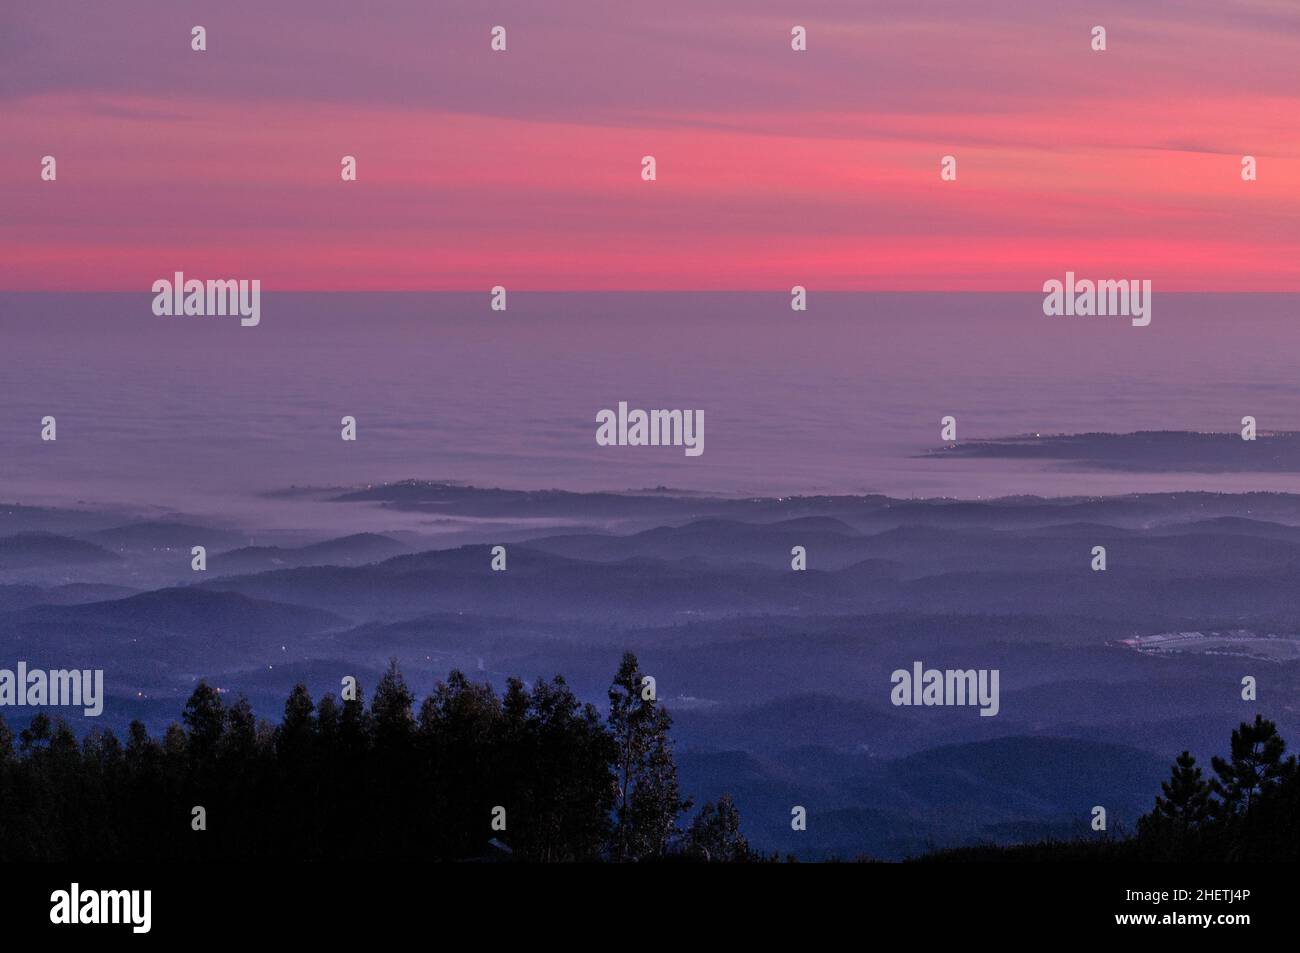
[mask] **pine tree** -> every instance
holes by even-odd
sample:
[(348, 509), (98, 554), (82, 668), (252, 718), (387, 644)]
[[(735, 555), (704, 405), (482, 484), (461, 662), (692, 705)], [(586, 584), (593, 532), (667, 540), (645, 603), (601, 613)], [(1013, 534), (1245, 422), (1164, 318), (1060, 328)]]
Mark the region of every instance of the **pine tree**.
[(242, 693), (234, 704), (227, 710), (227, 730), (223, 741), (222, 754), (232, 765), (239, 766), (256, 755), (257, 735), (257, 721), (248, 699)]
[(616, 860), (627, 861), (660, 858), (667, 853), (671, 839), (677, 832), (677, 818), (691, 803), (680, 798), (669, 735), (670, 717), (655, 699), (646, 697), (637, 660), (633, 653), (626, 652), (608, 693), (610, 708), (608, 727), (616, 745), (614, 814), (616, 820), (610, 849)]
[(129, 764), (139, 767), (140, 771), (144, 772), (146, 762), (156, 759), (159, 753), (157, 743), (149, 736), (146, 726), (137, 719), (131, 721), (128, 728), (128, 739), (126, 747), (126, 757)]
[(1249, 810), (1253, 801), (1267, 788), (1283, 780), (1295, 771), (1295, 758), (1283, 760), (1285, 744), (1273, 722), (1256, 715), (1254, 724), (1244, 722), (1231, 734), (1230, 761), (1216, 756), (1212, 758), (1212, 766), (1218, 777), (1211, 781), (1212, 790), (1220, 797), (1219, 811), (1226, 815), (1235, 815)]
[(277, 731), (276, 742), (277, 751), (282, 759), (292, 765), (297, 765), (310, 755), (316, 732), (316, 724), (313, 718), (315, 706), (305, 685), (298, 683), (293, 688), (285, 704), (284, 717)]
[(1213, 816), (1212, 789), (1190, 752), (1184, 750), (1171, 768), (1171, 778), (1161, 784), (1164, 797), (1157, 795), (1154, 808), (1150, 813), (1139, 818), (1137, 827), (1139, 837), (1159, 855), (1171, 859), (1195, 851), (1192, 835), (1203, 829)]
[(340, 715), (339, 707), (334, 695), (325, 693), (317, 704), (317, 733), (325, 750), (332, 750), (336, 743), (340, 727), (339, 723)]
[(376, 687), (370, 710), (374, 741), (370, 763), (370, 801), (372, 816), (367, 818), (376, 851), (382, 856), (400, 856), (407, 850), (413, 835), (413, 821), (419, 796), (415, 788), (419, 770), (414, 758), (415, 737), (412, 710), (414, 699), (393, 657)]
[(175, 722), (171, 722), (165, 730), (162, 745), (164, 756), (174, 763), (186, 755), (189, 748), (189, 744), (185, 730)]
[(184, 708), (182, 720), (188, 731), (188, 748), (192, 756), (200, 762), (208, 762), (215, 754), (225, 729), (225, 712), (219, 693), (204, 681), (199, 681)]
[(377, 742), (386, 749), (409, 740), (413, 727), (412, 709), (414, 698), (398, 668), (396, 659), (391, 657), (388, 667), (377, 686), (375, 696), (371, 706), (371, 713), (374, 723)]
[(357, 683), (354, 698), (343, 700), (339, 729), (341, 750), (346, 758), (354, 760), (361, 757), (369, 748), (371, 737), (371, 719), (365, 707), (363, 688)]
[(1165, 796), (1156, 798), (1156, 811), (1177, 829), (1183, 831), (1198, 828), (1210, 815), (1210, 784), (1204, 780), (1201, 769), (1188, 751), (1184, 751), (1176, 760), (1171, 770), (1171, 778), (1160, 785)]

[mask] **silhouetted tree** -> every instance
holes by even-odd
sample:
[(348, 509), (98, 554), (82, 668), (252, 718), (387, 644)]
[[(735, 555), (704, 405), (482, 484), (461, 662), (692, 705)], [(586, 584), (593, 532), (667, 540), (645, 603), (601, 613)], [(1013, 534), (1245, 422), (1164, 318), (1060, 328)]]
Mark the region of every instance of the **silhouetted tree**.
[(610, 848), (616, 860), (626, 861), (660, 858), (667, 853), (672, 838), (677, 832), (677, 818), (691, 803), (680, 797), (668, 730), (672, 721), (668, 714), (646, 691), (635, 654), (626, 652), (608, 692), (610, 707), (608, 728), (616, 747), (615, 772), (614, 830)]
[(238, 765), (244, 763), (255, 755), (257, 742), (257, 719), (247, 698), (241, 695), (226, 713), (227, 728), (221, 754), (223, 760), (232, 765)]
[(1210, 784), (1203, 778), (1201, 769), (1189, 751), (1179, 755), (1171, 769), (1171, 778), (1161, 784), (1163, 796), (1156, 796), (1154, 810), (1138, 819), (1137, 830), (1138, 838), (1152, 857), (1171, 860), (1193, 857), (1205, 848), (1198, 833), (1213, 815)]
[(730, 795), (724, 794), (719, 799), (716, 805), (706, 802), (694, 819), (687, 831), (683, 851), (689, 856), (711, 862), (739, 862), (754, 859), (746, 838), (740, 833), (740, 814)]
[(200, 681), (187, 702), (182, 715), (182, 720), (188, 732), (187, 747), (191, 756), (201, 763), (209, 763), (213, 760), (225, 729), (225, 713), (219, 692), (204, 681)]
[(323, 747), (327, 750), (331, 750), (337, 745), (340, 727), (340, 715), (338, 705), (333, 694), (325, 694), (320, 700), (317, 706), (317, 730)]
[(1197, 828), (1209, 818), (1211, 811), (1211, 787), (1203, 778), (1201, 769), (1188, 751), (1184, 751), (1176, 760), (1171, 772), (1171, 778), (1161, 784), (1164, 796), (1156, 798), (1156, 812), (1181, 832)]
[(370, 716), (365, 707), (363, 690), (358, 682), (354, 697), (343, 701), (340, 723), (340, 750), (346, 760), (361, 758), (370, 746), (371, 734)]
[(276, 733), (276, 749), (281, 758), (293, 764), (300, 764), (308, 758), (312, 750), (317, 728), (313, 715), (315, 706), (305, 685), (299, 683), (292, 689), (285, 706), (283, 719)]
[(510, 755), (492, 749), (501, 715), (500, 702), (490, 684), (472, 684), (460, 670), (453, 670), (445, 682), (439, 681), (420, 709), (417, 732), (418, 744), (426, 763), (435, 774), (430, 783), (433, 803), (428, 807), (435, 826), (426, 828), (424, 835), (454, 856), (477, 856), (495, 833), (490, 828), (492, 808), (506, 806), (509, 820), (508, 794), (500, 780), (502, 761)]
[(412, 711), (414, 696), (407, 686), (398, 668), (397, 660), (393, 658), (377, 686), (375, 697), (371, 706), (371, 714), (374, 720), (376, 742), (382, 746), (404, 745), (409, 742), (414, 725)]
[(1254, 723), (1242, 723), (1231, 735), (1230, 760), (1213, 756), (1211, 763), (1217, 777), (1211, 781), (1211, 787), (1221, 800), (1219, 810), (1230, 815), (1249, 810), (1254, 799), (1268, 787), (1279, 782), (1295, 769), (1295, 757), (1284, 760), (1285, 743), (1278, 733), (1274, 723), (1257, 714)]
[(52, 725), (49, 716), (42, 712), (38, 712), (31, 720), (28, 726), (20, 732), (20, 751), (24, 753), (31, 753), (45, 747), (48, 743), (52, 734)]
[(514, 812), (509, 835), (501, 837), (524, 859), (548, 861), (597, 859), (603, 849), (610, 833), (610, 813), (614, 800), (614, 780), (610, 765), (618, 753), (594, 706), (581, 704), (559, 675), (549, 683), (537, 680), (530, 696), (517, 679), (509, 685), (497, 726), (502, 786)]
[[(329, 694), (316, 705), (303, 684), (290, 691), (277, 727), (257, 719), (246, 697), (228, 705), (208, 682), (198, 682), (175, 721), (156, 740), (139, 720), (131, 722), (123, 745), (111, 732), (92, 729), (79, 741), (69, 725), (38, 711), (19, 735), (17, 752), (8, 726), (0, 719), (0, 860), (237, 860), (248, 863), (290, 859), (458, 859), (493, 856), (545, 861), (655, 858), (667, 853), (685, 802), (678, 793), (665, 710), (640, 694), (640, 672), (629, 654), (612, 688), (609, 718), (579, 699), (560, 676), (528, 686), (510, 678), (504, 697), (455, 670), (435, 686), (412, 719), (413, 698), (394, 660), (387, 668), (367, 709), (360, 693), (340, 704)], [(740, 857), (746, 851), (730, 800), (708, 807), (693, 827), (694, 838), (716, 856)], [(205, 807), (209, 826), (202, 836), (190, 836), (191, 810)], [(505, 807), (508, 821), (504, 831), (490, 826), (494, 807)], [(509, 855), (487, 849), (490, 837), (512, 849)]]

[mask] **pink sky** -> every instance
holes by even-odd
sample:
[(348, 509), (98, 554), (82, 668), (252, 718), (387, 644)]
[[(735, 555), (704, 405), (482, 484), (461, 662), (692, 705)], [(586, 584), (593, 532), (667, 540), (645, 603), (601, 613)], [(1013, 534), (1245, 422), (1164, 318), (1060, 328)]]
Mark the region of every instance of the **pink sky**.
[[(1291, 0), (1133, 2), (770, 0), (536, 1), (184, 3), (141, 0), (130, 5), (6, 4), (0, 25), (0, 289), (142, 290), (178, 269), (194, 277), (260, 277), (265, 290), (316, 289), (789, 289), (1034, 290), (1070, 269), (1083, 276), (1148, 278), (1161, 290), (1300, 290), (1300, 5)], [(489, 28), (507, 26), (509, 52), (489, 51)], [(941, 155), (958, 157), (958, 182), (939, 181)], [(360, 181), (340, 182), (339, 159), (356, 155)], [(208, 52), (189, 50), (191, 25), (208, 27)], [(1240, 180), (1241, 155), (1258, 158), (1259, 182)], [(808, 27), (808, 52), (790, 50), (790, 27)], [(657, 157), (659, 181), (641, 182), (640, 157)], [(1107, 26), (1109, 50), (1089, 50), (1092, 25)], [(58, 182), (40, 181), (40, 158), (58, 158)]]

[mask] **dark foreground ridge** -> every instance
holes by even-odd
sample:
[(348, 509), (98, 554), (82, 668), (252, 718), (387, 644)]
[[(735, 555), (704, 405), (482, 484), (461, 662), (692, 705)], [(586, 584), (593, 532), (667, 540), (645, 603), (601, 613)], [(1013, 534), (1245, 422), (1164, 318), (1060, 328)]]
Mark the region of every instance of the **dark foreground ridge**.
[[(39, 713), (17, 738), (0, 719), (0, 861), (404, 860), (757, 862), (781, 859), (753, 851), (740, 833), (740, 814), (728, 795), (703, 806), (686, 827), (681, 821), (693, 804), (679, 792), (669, 718), (631, 652), (626, 654), (609, 688), (607, 716), (579, 701), (560, 676), (528, 686), (512, 677), (503, 696), (454, 670), (419, 707), (393, 660), (367, 708), (360, 688), (313, 702), (304, 685), (293, 688), (278, 727), (256, 719), (245, 697), (227, 705), (220, 692), (201, 681), (160, 742), (134, 721), (124, 746), (111, 731), (92, 730), (80, 743), (69, 725)], [(1213, 757), (1211, 777), (1184, 751), (1133, 837), (1108, 835), (1008, 847), (972, 847), (929, 854), (925, 861), (1270, 861), (1300, 859), (1300, 771), (1273, 723), (1258, 716), (1233, 731), (1228, 758)]]

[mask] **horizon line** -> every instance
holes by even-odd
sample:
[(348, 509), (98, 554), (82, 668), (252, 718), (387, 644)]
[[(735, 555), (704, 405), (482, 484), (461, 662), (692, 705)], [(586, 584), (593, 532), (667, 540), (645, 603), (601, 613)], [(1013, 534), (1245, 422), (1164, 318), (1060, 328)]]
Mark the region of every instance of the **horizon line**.
[[(504, 286), (509, 294), (687, 294), (698, 295), (713, 294), (790, 295), (790, 288), (672, 288), (650, 287), (572, 288), (533, 288)], [(1010, 288), (854, 288), (834, 287), (820, 288), (804, 285), (808, 294), (869, 294), (1026, 295), (1041, 296), (1044, 292), (1038, 289)], [(330, 288), (293, 286), (266, 288), (267, 293), (357, 294), (490, 294), (492, 287), (456, 288)], [(116, 294), (149, 296), (155, 294), (151, 289), (119, 288), (20, 288), (0, 287), (0, 294)], [(1161, 294), (1202, 295), (1300, 295), (1300, 286), (1282, 289), (1160, 288)]]

